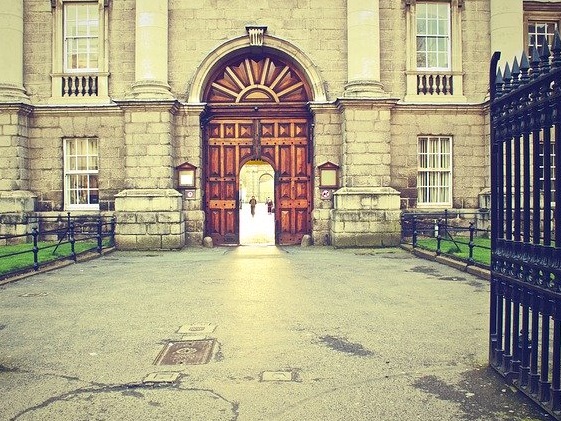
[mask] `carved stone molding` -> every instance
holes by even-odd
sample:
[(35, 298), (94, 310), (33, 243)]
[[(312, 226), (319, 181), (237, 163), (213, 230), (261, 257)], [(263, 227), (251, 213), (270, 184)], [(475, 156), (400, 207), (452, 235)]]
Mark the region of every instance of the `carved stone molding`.
[(249, 38), (250, 46), (256, 46), (260, 47), (263, 46), (264, 40), (264, 36), (268, 26), (252, 26), (248, 25), (246, 28)]

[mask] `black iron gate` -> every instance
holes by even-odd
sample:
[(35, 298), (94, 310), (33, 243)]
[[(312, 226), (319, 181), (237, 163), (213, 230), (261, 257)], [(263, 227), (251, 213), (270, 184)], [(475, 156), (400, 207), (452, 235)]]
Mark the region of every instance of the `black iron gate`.
[(507, 379), (556, 418), (561, 418), (561, 222), (561, 186), (556, 185), (561, 179), (561, 40), (556, 32), (551, 51), (545, 42), (541, 53), (534, 49), (529, 60), (524, 53), (519, 63), (515, 59), (511, 67), (507, 63), (503, 72), (496, 67), (501, 53), (495, 53), (491, 63), (491, 124), (492, 244), (490, 322), (490, 364)]

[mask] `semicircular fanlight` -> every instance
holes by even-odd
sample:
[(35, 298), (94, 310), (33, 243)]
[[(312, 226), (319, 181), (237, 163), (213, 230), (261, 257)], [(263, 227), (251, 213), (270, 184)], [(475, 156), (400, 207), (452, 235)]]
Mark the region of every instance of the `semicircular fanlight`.
[(206, 101), (213, 103), (228, 103), (267, 102), (275, 103), (288, 102), (308, 102), (308, 94), (305, 83), (294, 69), (277, 59), (266, 57), (260, 59), (242, 58), (221, 68), (217, 75), (211, 83), (206, 96)]

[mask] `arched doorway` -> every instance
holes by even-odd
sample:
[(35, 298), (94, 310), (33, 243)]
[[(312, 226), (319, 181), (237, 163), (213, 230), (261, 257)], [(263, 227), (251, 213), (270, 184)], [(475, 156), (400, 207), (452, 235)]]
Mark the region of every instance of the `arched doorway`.
[[(241, 168), (239, 178), (240, 182), (239, 229), (239, 241), (240, 245), (258, 244), (275, 244), (275, 225), (274, 212), (270, 212), (266, 202), (273, 199), (274, 195), (274, 171), (271, 165), (263, 161), (249, 161)], [(252, 212), (252, 207), (250, 201), (254, 197), (256, 202)]]
[(204, 98), (208, 105), (204, 118), (204, 154), (205, 211), (206, 215), (205, 235), (212, 237), (215, 244), (239, 244), (240, 240), (240, 170), (247, 161), (264, 161), (270, 165), (275, 176), (273, 193), (276, 240), (277, 244), (297, 244), (311, 229), (312, 182), (310, 128), (310, 114), (306, 106), (311, 96), (309, 85), (297, 68), (286, 61), (273, 55), (253, 55), (249, 53), (231, 59), (214, 71), (206, 86)]

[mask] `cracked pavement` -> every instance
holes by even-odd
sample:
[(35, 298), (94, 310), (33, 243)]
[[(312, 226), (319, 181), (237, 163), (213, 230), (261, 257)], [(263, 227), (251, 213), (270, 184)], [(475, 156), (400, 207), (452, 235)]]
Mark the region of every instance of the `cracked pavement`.
[[(0, 420), (242, 420), (486, 420), (537, 421), (551, 419), (487, 368), (488, 282), (433, 262), (423, 261), (399, 249), (369, 250), (336, 250), (326, 247), (245, 246), (209, 249), (192, 248), (173, 252), (115, 252), (91, 261), (36, 275), (0, 287)], [(186, 340), (179, 327), (196, 323), (217, 325), (215, 330), (198, 336), (216, 339), (210, 362), (196, 365), (154, 365), (156, 357), (169, 341)], [(177, 374), (173, 380), (160, 383), (142, 381), (150, 374)]]

